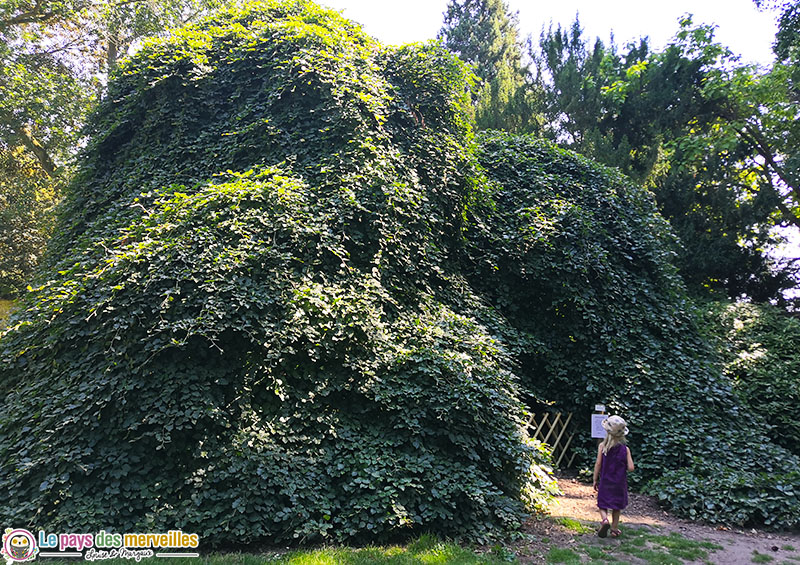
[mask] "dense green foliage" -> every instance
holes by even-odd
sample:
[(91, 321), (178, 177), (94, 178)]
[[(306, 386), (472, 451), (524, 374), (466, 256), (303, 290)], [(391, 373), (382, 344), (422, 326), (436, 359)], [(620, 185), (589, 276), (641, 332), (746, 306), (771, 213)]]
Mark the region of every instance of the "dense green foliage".
[[(540, 401), (556, 401), (560, 408), (588, 417), (588, 408), (599, 402), (624, 415), (631, 425), (630, 441), (637, 456), (637, 472), (631, 477), (634, 483), (644, 483), (679, 514), (735, 523), (761, 522), (769, 512), (769, 524), (796, 525), (800, 519), (798, 459), (770, 442), (763, 416), (748, 413), (718, 368), (716, 353), (698, 327), (692, 305), (671, 262), (668, 224), (657, 214), (652, 196), (615, 173), (541, 141), (497, 135), (484, 139), (477, 156), (494, 188), (489, 192), (492, 205), (474, 206), (475, 222), (471, 233), (473, 270), (469, 278), (505, 317), (523, 388)], [(730, 426), (741, 417), (748, 421), (747, 441), (742, 440), (740, 425)], [(729, 500), (730, 492), (738, 492), (735, 504)]]
[(127, 64), (92, 122), (93, 137), (73, 186), (53, 253), (52, 276), (27, 298), (27, 309), (1, 339), (0, 487), (7, 496), (2, 522), (76, 531), (104, 527), (127, 532), (180, 527), (199, 533), (205, 544), (231, 540), (379, 539), (423, 529), (455, 535), (478, 535), (517, 523), (524, 504), (536, 506), (552, 484), (542, 467), (547, 452), (523, 438), (518, 388), (505, 348), (476, 318), (493, 315), (452, 268), (464, 225), (464, 209), (470, 194), (466, 74), (460, 61), (436, 45), (385, 50), (342, 17), (304, 2), (254, 4), (148, 44)]
[(778, 30), (773, 48), (775, 53), (781, 61), (791, 58), (792, 50), (800, 49), (800, 2), (797, 0), (754, 0), (755, 4), (761, 8), (776, 8), (780, 10), (780, 15), (778, 19)]
[(751, 410), (764, 418), (769, 425), (768, 435), (772, 441), (800, 456), (800, 422), (796, 416), (796, 409), (800, 402), (800, 319), (772, 306), (741, 303), (737, 304), (709, 304), (704, 319), (704, 326), (713, 339), (717, 339), (719, 353), (724, 363), (725, 374), (733, 382), (735, 390)]
[(37, 165), (32, 157), (26, 153), (21, 146), (11, 150), (0, 149), (0, 299), (15, 296), (27, 286), (38, 263), (39, 258), (51, 233), (55, 217), (54, 211), (58, 192), (57, 187)]
[(614, 166), (654, 191), (660, 210), (679, 235), (678, 268), (691, 293), (736, 298), (745, 295), (757, 301), (781, 299), (783, 290), (796, 285), (794, 265), (776, 263), (765, 251), (777, 240), (770, 228), (780, 223), (797, 224), (797, 143), (797, 99), (792, 93), (792, 64), (777, 64), (769, 72), (738, 64), (728, 50), (713, 41), (713, 28), (695, 25), (686, 17), (674, 40), (661, 52), (652, 52), (646, 39), (621, 50), (613, 44), (607, 46), (598, 40), (592, 45), (584, 38), (578, 20), (568, 31), (560, 28), (543, 33), (537, 55), (546, 99), (547, 135), (560, 143), (606, 165)]
[[(634, 479), (666, 494), (666, 502), (688, 516), (723, 507), (717, 518), (748, 522), (762, 518), (756, 504), (769, 495), (777, 525), (797, 525), (800, 508), (793, 497), (772, 494), (799, 485), (796, 458), (767, 440), (763, 418), (753, 414), (747, 444), (728, 421), (744, 412), (700, 330), (672, 261), (671, 235), (650, 194), (619, 174), (541, 140), (493, 134), (473, 143), (468, 73), (463, 63), (437, 44), (386, 49), (334, 13), (301, 1), (253, 3), (147, 44), (120, 71), (91, 123), (90, 136), (40, 283), (22, 302), (0, 344), (0, 490), (6, 494), (0, 521), (50, 530), (163, 530), (176, 527), (199, 533), (205, 546), (224, 542), (374, 539), (426, 531), (472, 537), (517, 524), (525, 507), (539, 507), (552, 490), (545, 449), (524, 437), (522, 401), (550, 401), (580, 414), (600, 400), (629, 418), (640, 472)], [(735, 514), (725, 507), (729, 489), (749, 482), (760, 487), (743, 493)], [(750, 457), (753, 443), (761, 446), (758, 461)]]
[(774, 466), (770, 460), (771, 449), (765, 441), (784, 447), (796, 456), (800, 454), (800, 428), (796, 416), (796, 408), (800, 400), (800, 320), (781, 309), (770, 305), (711, 303), (702, 307), (703, 328), (723, 363), (723, 371), (743, 405), (737, 417), (729, 424), (740, 437), (740, 445), (734, 452), (740, 462), (739, 469), (704, 459), (695, 471), (682, 470), (669, 474), (650, 488), (653, 493), (693, 518), (744, 524), (748, 519), (761, 524), (783, 526), (800, 522), (800, 475), (795, 458), (788, 458), (779, 466)]

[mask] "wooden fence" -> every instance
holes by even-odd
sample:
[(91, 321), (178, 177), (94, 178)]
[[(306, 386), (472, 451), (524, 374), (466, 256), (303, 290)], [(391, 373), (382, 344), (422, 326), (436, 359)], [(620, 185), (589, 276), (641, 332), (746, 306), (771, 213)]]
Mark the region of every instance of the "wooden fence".
[(562, 461), (567, 461), (563, 468), (570, 467), (576, 455), (574, 452), (570, 453), (569, 448), (575, 434), (574, 426), (570, 428), (570, 423), (572, 419), (572, 413), (563, 414), (546, 412), (538, 415), (533, 412), (527, 422), (530, 437), (541, 441), (551, 447), (554, 466), (560, 469)]

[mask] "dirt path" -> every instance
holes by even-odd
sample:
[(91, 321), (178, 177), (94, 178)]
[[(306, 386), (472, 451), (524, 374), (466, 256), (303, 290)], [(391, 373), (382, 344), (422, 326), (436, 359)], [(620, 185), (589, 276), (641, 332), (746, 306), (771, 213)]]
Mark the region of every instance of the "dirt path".
[[(723, 529), (678, 519), (662, 510), (650, 496), (631, 493), (629, 507), (623, 513), (621, 524), (623, 535), (620, 539), (598, 538), (592, 530), (599, 525), (599, 514), (596, 507), (596, 496), (592, 488), (574, 479), (563, 478), (558, 481), (564, 494), (551, 509), (551, 520), (532, 522), (527, 526), (530, 540), (543, 539), (559, 545), (588, 547), (613, 554), (616, 546), (625, 543), (625, 528), (630, 529), (628, 540), (631, 544), (634, 534), (643, 530), (654, 534), (667, 536), (674, 532), (690, 540), (714, 543), (723, 548), (709, 553), (707, 557), (699, 561), (683, 560), (684, 563), (712, 563), (724, 565), (741, 565), (762, 562), (778, 564), (789, 563), (800, 565), (800, 535), (752, 530)], [(537, 552), (535, 547), (528, 547), (529, 562), (540, 562), (546, 544)], [(575, 528), (562, 526), (570, 520), (579, 521), (586, 533), (575, 532)], [(626, 563), (647, 563), (647, 560), (625, 555)]]

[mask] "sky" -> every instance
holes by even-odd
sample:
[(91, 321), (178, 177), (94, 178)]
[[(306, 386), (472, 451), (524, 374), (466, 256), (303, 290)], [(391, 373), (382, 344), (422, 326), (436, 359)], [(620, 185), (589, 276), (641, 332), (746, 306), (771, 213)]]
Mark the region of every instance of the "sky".
[[(616, 43), (621, 45), (647, 35), (656, 49), (662, 48), (677, 30), (679, 18), (688, 13), (693, 14), (695, 23), (713, 24), (717, 26), (716, 39), (742, 57), (743, 62), (769, 64), (772, 60), (771, 46), (776, 32), (776, 13), (759, 11), (752, 0), (680, 0), (647, 2), (642, 0), (553, 0), (545, 2), (540, 0), (506, 0), (512, 12), (518, 12), (521, 37), (531, 35), (537, 40), (542, 29), (550, 24), (568, 26), (573, 22), (578, 12), (587, 38), (599, 37), (606, 42), (613, 30)], [(322, 4), (341, 12), (344, 16), (361, 24), (367, 33), (388, 44), (410, 43), (434, 38), (441, 27), (448, 0), (317, 0)]]

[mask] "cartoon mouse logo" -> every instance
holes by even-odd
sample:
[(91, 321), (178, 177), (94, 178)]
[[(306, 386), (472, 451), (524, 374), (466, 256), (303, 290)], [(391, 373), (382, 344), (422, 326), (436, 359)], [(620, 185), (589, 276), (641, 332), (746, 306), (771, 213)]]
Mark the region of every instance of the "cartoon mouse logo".
[(30, 532), (24, 529), (16, 529), (6, 528), (2, 538), (2, 554), (5, 558), (7, 563), (30, 561), (34, 560), (38, 551), (35, 538)]

